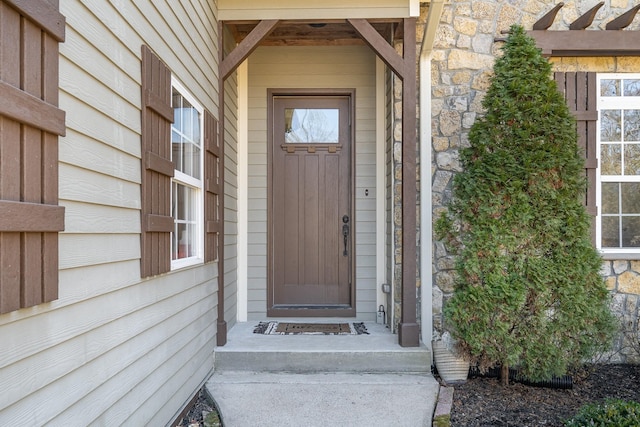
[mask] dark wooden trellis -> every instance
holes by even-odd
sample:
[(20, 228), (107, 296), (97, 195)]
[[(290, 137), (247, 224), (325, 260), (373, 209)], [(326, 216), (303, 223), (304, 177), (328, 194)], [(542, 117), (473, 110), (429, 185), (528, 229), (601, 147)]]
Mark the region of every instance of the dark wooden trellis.
[[(543, 55), (548, 57), (573, 56), (589, 57), (606, 56), (640, 56), (640, 31), (621, 31), (631, 24), (640, 9), (640, 5), (635, 6), (607, 23), (603, 31), (587, 31), (604, 2), (598, 3), (570, 24), (568, 30), (548, 31), (564, 3), (560, 2), (537, 21), (528, 34), (534, 38)], [(555, 72), (554, 78), (569, 107), (576, 118), (579, 144), (585, 156), (585, 175), (589, 184), (584, 199), (585, 206), (591, 217), (592, 240), (595, 245), (595, 218), (597, 211), (595, 196), (597, 157), (596, 146), (597, 120), (596, 97), (596, 72)]]
[(603, 6), (605, 2), (600, 2), (578, 18), (569, 25), (569, 30), (547, 30), (553, 23), (557, 14), (564, 5), (562, 1), (537, 21), (528, 33), (536, 40), (537, 45), (545, 56), (640, 56), (640, 31), (621, 31), (631, 24), (640, 9), (640, 5), (635, 6), (606, 24), (604, 31), (590, 31), (586, 30), (592, 23), (599, 9)]

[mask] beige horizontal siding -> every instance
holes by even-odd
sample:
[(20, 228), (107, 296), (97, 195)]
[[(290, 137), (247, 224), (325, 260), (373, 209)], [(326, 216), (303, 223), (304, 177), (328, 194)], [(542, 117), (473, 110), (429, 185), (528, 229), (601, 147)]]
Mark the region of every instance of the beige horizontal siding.
[[(203, 106), (218, 116), (217, 59), (217, 27), (215, 3), (203, 0), (170, 1), (132, 0), (94, 2), (67, 0), (60, 2), (61, 13), (66, 16), (66, 41), (60, 47), (60, 106), (66, 113), (67, 134), (59, 139), (59, 203), (66, 208), (65, 231), (59, 237), (59, 300), (0, 316), (2, 347), (0, 354), (0, 425), (164, 425), (170, 423), (213, 369), (212, 355), (216, 336), (217, 264), (200, 265), (145, 280), (140, 280), (140, 195), (141, 165), (140, 116), (141, 44), (147, 44), (169, 67), (177, 78)], [(230, 185), (226, 197), (229, 219), (235, 220), (235, 155), (232, 148), (226, 170)], [(235, 277), (234, 250), (228, 249), (227, 269), (229, 278)]]
[[(237, 257), (238, 213), (238, 182), (237, 178), (238, 166), (237, 140), (238, 128), (238, 119), (237, 115), (238, 107), (237, 82), (237, 76), (235, 72), (225, 81), (225, 194), (224, 198), (225, 208), (225, 254), (224, 266), (225, 270), (224, 283), (224, 317), (229, 330), (237, 321), (237, 291), (238, 283), (237, 271), (238, 261)], [(225, 47), (227, 52), (234, 48), (230, 34), (226, 34), (225, 39), (227, 43)]]

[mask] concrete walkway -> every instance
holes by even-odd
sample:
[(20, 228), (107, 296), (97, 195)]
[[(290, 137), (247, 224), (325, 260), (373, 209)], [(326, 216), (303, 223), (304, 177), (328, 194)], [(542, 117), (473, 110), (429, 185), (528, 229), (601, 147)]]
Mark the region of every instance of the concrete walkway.
[(206, 387), (218, 405), (225, 427), (293, 427), (338, 426), (361, 427), (380, 426), (409, 427), (430, 426), (438, 394), (438, 384), (430, 374), (406, 374), (378, 373), (374, 374), (352, 373), (332, 373), (320, 374), (286, 373), (224, 372), (215, 375), (206, 383)]
[(411, 427), (430, 426), (440, 386), (430, 373), (430, 353), (425, 347), (403, 348), (397, 344), (397, 337), (382, 325), (367, 323), (368, 335), (348, 336), (323, 336), (313, 335), (281, 336), (253, 334), (253, 328), (257, 322), (235, 324), (229, 332), (227, 345), (216, 349), (214, 375), (206, 382), (206, 388), (217, 404), (225, 427), (255, 427), (376, 426)]

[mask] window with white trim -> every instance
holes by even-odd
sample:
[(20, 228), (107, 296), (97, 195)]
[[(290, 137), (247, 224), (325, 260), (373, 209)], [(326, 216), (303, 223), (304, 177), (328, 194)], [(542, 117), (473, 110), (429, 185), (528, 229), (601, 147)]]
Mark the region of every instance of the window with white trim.
[(598, 216), (596, 231), (596, 239), (598, 247), (604, 253), (640, 253), (640, 74), (598, 74), (598, 108), (599, 114), (598, 151), (599, 155), (597, 192)]
[(172, 160), (175, 170), (172, 181), (171, 200), (172, 217), (174, 218), (174, 227), (171, 237), (171, 268), (175, 269), (203, 262), (203, 179), (202, 175), (203, 167), (203, 108), (186, 90), (180, 83), (172, 78), (172, 106), (174, 113), (174, 121), (171, 127)]

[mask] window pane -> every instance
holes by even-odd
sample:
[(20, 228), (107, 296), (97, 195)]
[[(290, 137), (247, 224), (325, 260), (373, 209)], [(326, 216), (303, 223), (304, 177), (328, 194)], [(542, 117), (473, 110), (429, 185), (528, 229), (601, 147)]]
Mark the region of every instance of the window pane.
[(180, 236), (186, 236), (186, 224), (176, 223), (174, 227), (172, 250), (172, 260), (181, 259), (186, 258), (186, 246), (180, 242)]
[(640, 144), (629, 144), (625, 145), (625, 149), (624, 153), (625, 157), (624, 164), (624, 175), (640, 175)]
[(601, 82), (601, 96), (620, 96), (620, 80), (607, 79), (603, 79)]
[(602, 214), (615, 214), (619, 213), (619, 183), (602, 183), (601, 193), (602, 205)]
[(613, 142), (621, 141), (621, 110), (603, 110), (601, 114), (601, 141), (606, 142), (612, 141)]
[(339, 109), (307, 109), (285, 108), (285, 143), (339, 143)]
[(624, 96), (640, 96), (640, 79), (631, 79), (629, 80), (624, 80)]
[(600, 171), (601, 175), (622, 175), (621, 166), (621, 144), (602, 144), (601, 149), (601, 166)]
[(635, 109), (631, 110), (624, 110), (624, 137), (626, 142), (635, 141), (640, 141), (640, 110)]
[(197, 109), (195, 108), (174, 88), (173, 90), (172, 103), (174, 111), (174, 122), (172, 125), (172, 158), (175, 169), (200, 180), (200, 150), (201, 116)]
[(197, 229), (196, 192), (193, 188), (174, 182), (172, 186), (173, 190), (172, 199), (172, 213), (175, 221), (174, 228), (174, 232), (172, 236), (172, 260), (179, 259), (193, 256), (197, 256), (197, 237), (196, 233)]
[(613, 217), (602, 217), (601, 228), (602, 233), (602, 237), (601, 246), (604, 248), (616, 248), (620, 247), (619, 234), (619, 219), (618, 215)]
[(622, 217), (622, 247), (640, 247), (640, 217), (636, 216), (630, 217)]
[(622, 214), (640, 214), (640, 183), (623, 182), (621, 185)]

